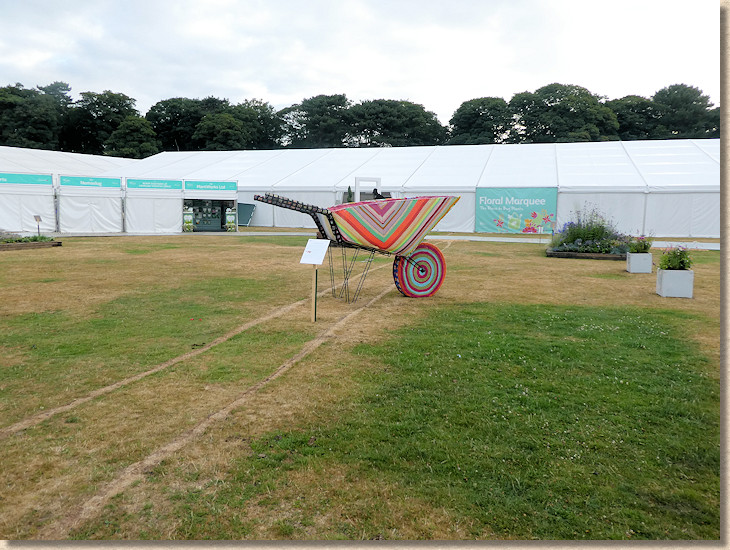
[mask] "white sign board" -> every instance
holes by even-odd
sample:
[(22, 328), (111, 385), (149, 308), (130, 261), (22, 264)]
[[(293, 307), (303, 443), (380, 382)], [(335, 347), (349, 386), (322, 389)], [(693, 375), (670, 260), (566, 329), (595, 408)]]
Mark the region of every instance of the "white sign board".
[(303, 253), (300, 263), (305, 264), (321, 265), (323, 263), (330, 241), (327, 239), (309, 239), (306, 247)]

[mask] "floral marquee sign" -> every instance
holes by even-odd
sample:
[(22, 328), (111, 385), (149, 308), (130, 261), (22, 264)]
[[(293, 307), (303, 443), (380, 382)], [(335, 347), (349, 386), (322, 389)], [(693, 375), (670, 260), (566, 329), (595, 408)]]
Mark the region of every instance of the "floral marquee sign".
[(476, 231), (492, 233), (547, 233), (551, 232), (555, 222), (557, 203), (557, 188), (478, 188), (476, 195)]

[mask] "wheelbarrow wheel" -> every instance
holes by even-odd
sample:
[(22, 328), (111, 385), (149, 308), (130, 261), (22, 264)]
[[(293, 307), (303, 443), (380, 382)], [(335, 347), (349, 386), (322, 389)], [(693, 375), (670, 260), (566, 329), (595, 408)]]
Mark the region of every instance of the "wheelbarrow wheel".
[(445, 277), (445, 261), (443, 255), (437, 247), (428, 243), (421, 243), (407, 260), (404, 256), (397, 256), (393, 265), (393, 275), (396, 287), (405, 297), (430, 297), (438, 291)]

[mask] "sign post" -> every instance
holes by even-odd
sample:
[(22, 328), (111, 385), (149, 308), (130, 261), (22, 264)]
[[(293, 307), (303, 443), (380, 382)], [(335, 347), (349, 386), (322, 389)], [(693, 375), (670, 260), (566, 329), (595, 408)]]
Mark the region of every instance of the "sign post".
[(312, 264), (314, 269), (312, 279), (312, 299), (311, 318), (312, 322), (316, 322), (317, 283), (317, 272), (318, 266), (322, 264), (326, 255), (330, 241), (326, 239), (309, 239), (300, 261), (303, 264)]

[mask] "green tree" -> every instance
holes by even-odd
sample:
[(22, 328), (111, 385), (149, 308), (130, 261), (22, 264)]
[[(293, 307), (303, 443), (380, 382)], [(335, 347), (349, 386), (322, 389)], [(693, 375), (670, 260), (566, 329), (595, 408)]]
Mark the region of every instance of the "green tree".
[(651, 100), (640, 96), (630, 95), (616, 100), (607, 101), (605, 105), (615, 113), (619, 124), (618, 133), (620, 139), (627, 141), (634, 140), (653, 139), (657, 136), (657, 132), (660, 122), (660, 114), (655, 103)]
[(60, 141), (62, 149), (67, 151), (90, 154), (103, 154), (105, 144), (111, 135), (128, 116), (140, 116), (134, 106), (137, 101), (121, 93), (115, 93), (107, 90), (102, 93), (86, 92), (81, 92), (81, 99), (72, 106), (62, 128)]
[(440, 123), (434, 113), (425, 110), (424, 106), (407, 101), (378, 99), (374, 100), (364, 101), (350, 108), (351, 130), (347, 140), (349, 145), (366, 147), (436, 145), (444, 143), (448, 132)]
[(721, 116), (720, 107), (716, 107), (707, 111), (707, 115), (706, 122), (706, 138), (721, 138)]
[(564, 85), (555, 83), (538, 89), (534, 93), (526, 92), (516, 94), (509, 103), (511, 109), (516, 118), (515, 131), (511, 137), (511, 141), (529, 143), (553, 142), (596, 141), (618, 139), (618, 121), (613, 111), (601, 102), (599, 97), (592, 94), (586, 89), (576, 85)]
[(253, 132), (245, 127), (244, 123), (239, 120), (230, 113), (215, 113), (204, 116), (196, 129), (193, 139), (202, 144), (201, 150), (238, 150), (245, 149), (246, 142), (252, 140)]
[(184, 98), (172, 98), (158, 102), (149, 109), (145, 117), (151, 124), (160, 142), (161, 151), (188, 151), (197, 149), (193, 139), (197, 126), (205, 115), (200, 100)]
[(342, 147), (350, 128), (348, 112), (351, 103), (343, 93), (335, 95), (320, 95), (305, 99), (301, 103), (282, 110), (277, 114), (282, 118), (284, 131), (283, 140), (284, 144), (291, 147), (308, 148)]
[(0, 88), (0, 144), (10, 146), (56, 150), (59, 145), (59, 134), (64, 113), (62, 108), (55, 97), (38, 89), (27, 89), (17, 82), (17, 85)]
[(273, 107), (267, 103), (256, 99), (245, 101), (226, 110), (244, 124), (247, 141), (245, 145), (246, 149), (270, 149), (279, 147), (283, 136), (282, 121)]
[(512, 113), (505, 99), (494, 97), (484, 97), (467, 101), (461, 104), (454, 114), (450, 121), (451, 129), (451, 137), (447, 144), (482, 144), (501, 143), (505, 141), (512, 126)]
[(675, 138), (704, 138), (719, 131), (715, 119), (712, 114), (709, 96), (705, 95), (698, 88), (682, 84), (676, 84), (664, 88), (655, 93), (652, 99), (656, 105), (660, 116), (660, 126), (657, 137), (668, 139)]
[(38, 89), (46, 95), (54, 99), (59, 108), (63, 110), (69, 107), (73, 101), (70, 95), (71, 88), (68, 83), (56, 81), (46, 86), (37, 86)]
[(159, 142), (150, 122), (144, 118), (137, 116), (129, 116), (123, 121), (111, 135), (105, 144), (105, 154), (112, 156), (139, 159), (146, 158), (159, 152)]

